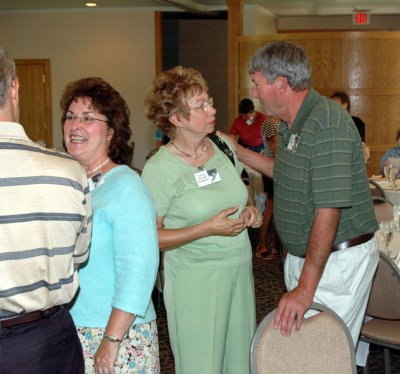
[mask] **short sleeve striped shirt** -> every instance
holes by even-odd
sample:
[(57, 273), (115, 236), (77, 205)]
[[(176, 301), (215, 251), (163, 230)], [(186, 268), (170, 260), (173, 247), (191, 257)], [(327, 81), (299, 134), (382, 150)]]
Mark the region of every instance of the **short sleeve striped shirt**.
[[(290, 253), (303, 256), (307, 251), (308, 240), (316, 208), (341, 208), (340, 222), (333, 245), (337, 244), (367, 233), (373, 233), (378, 229), (370, 194), (361, 141), (357, 130), (351, 118), (344, 108), (333, 101), (321, 96), (311, 88), (290, 130), (285, 122), (281, 123), (278, 136), (278, 144), (274, 169), (274, 215), (276, 228), (283, 243)], [(299, 137), (296, 151), (289, 150), (288, 144), (295, 135)]]
[(270, 157), (274, 157), (274, 154), (273, 154), (269, 144), (268, 139), (269, 139), (274, 136), (277, 136), (280, 122), (274, 118), (272, 117), (267, 117), (263, 124), (262, 129), (262, 135), (264, 147), (264, 149), (263, 153)]

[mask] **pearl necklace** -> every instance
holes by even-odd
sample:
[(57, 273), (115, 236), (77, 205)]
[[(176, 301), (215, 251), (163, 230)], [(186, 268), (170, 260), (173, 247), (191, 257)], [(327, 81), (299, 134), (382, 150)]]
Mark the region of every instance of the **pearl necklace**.
[(199, 158), (205, 154), (207, 147), (205, 142), (203, 139), (203, 149), (201, 153), (199, 154), (192, 155), (185, 152), (179, 148), (177, 146), (172, 139), (171, 141), (170, 139), (170, 143), (180, 152), (189, 157), (194, 158)]
[(100, 169), (110, 161), (110, 159), (108, 156), (104, 161), (93, 169), (89, 170), (86, 171), (87, 174), (92, 174), (99, 170)]

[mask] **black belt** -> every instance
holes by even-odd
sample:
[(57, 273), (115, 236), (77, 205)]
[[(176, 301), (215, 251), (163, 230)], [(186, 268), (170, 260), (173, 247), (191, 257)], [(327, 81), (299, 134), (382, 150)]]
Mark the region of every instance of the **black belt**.
[(41, 319), (48, 318), (48, 317), (62, 309), (62, 306), (54, 306), (50, 308), (45, 310), (30, 312), (17, 317), (1, 320), (0, 321), (0, 327), (2, 328), (6, 328), (13, 327), (19, 325), (36, 321)]
[[(369, 234), (364, 234), (356, 238), (354, 238), (331, 247), (331, 253), (352, 247), (360, 245), (368, 241), (374, 237), (374, 233), (367, 233)], [(304, 258), (307, 256), (305, 255), (301, 255), (303, 256), (298, 256)]]

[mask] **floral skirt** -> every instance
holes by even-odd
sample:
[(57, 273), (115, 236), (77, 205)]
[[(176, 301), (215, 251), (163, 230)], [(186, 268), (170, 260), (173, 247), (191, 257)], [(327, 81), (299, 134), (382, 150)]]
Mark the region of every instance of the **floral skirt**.
[[(159, 355), (158, 336), (156, 320), (148, 323), (133, 325), (129, 330), (120, 344), (120, 348), (115, 363), (114, 369), (116, 374), (134, 373), (137, 374), (160, 374)], [(105, 328), (97, 328), (77, 327), (77, 332), (82, 344), (85, 366), (85, 374), (94, 374), (94, 357), (102, 340)]]

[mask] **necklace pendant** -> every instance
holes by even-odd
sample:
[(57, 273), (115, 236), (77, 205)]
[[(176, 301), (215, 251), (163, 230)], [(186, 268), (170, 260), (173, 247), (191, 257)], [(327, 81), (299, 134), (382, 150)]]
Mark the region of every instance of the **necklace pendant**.
[(201, 153), (199, 154), (192, 155), (187, 153), (179, 148), (172, 139), (170, 142), (179, 152), (180, 152), (189, 157), (194, 158), (198, 158), (204, 155), (205, 151), (206, 153), (207, 146), (204, 140), (203, 141), (203, 149)]

